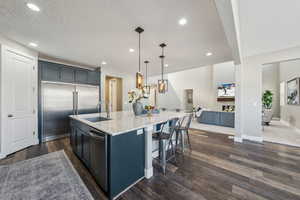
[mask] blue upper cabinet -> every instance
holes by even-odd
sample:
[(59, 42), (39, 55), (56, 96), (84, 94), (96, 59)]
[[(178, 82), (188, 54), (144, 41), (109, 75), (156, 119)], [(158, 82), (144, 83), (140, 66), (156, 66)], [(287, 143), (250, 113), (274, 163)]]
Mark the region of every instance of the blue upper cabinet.
[(83, 84), (87, 84), (88, 82), (88, 70), (82, 69), (76, 69), (75, 76), (75, 82), (78, 83)]
[(101, 84), (100, 83), (100, 72), (98, 71), (88, 71), (88, 84), (97, 85)]
[(61, 66), (58, 64), (43, 61), (39, 61), (39, 66), (42, 68), (40, 68), (42, 71), (42, 77), (41, 79), (45, 81), (53, 81), (57, 82), (60, 81), (60, 70)]
[(73, 83), (75, 82), (75, 72), (74, 68), (70, 67), (62, 67), (61, 70), (61, 80), (62, 82)]
[(95, 71), (85, 69), (77, 68), (60, 64), (48, 62), (46, 61), (39, 61), (39, 68), (41, 76), (41, 80), (44, 81), (62, 82), (69, 83), (89, 84), (96, 85), (100, 85), (100, 71), (97, 70)]

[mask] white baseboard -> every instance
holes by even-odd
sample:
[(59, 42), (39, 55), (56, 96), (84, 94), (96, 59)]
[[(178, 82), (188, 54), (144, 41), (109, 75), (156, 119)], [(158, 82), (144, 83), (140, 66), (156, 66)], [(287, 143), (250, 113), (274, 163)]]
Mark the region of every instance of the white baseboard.
[(0, 154), (0, 159), (3, 159), (7, 156), (5, 154), (1, 153)]
[(273, 117), (272, 120), (279, 121), (280, 121), (280, 118), (278, 117)]
[(145, 176), (147, 179), (151, 178), (153, 175), (153, 168), (148, 168), (150, 169), (146, 169), (144, 170)]
[(241, 137), (239, 137), (235, 136), (234, 138), (234, 142), (242, 143), (243, 142), (243, 138)]
[(256, 142), (261, 143), (263, 142), (263, 137), (251, 136), (246, 135), (242, 135), (242, 139), (243, 139)]
[(33, 145), (35, 145), (39, 144), (39, 139), (37, 138), (36, 137), (33, 141)]
[(263, 138), (261, 137), (252, 136), (242, 135), (242, 137), (234, 137), (234, 142), (243, 143), (243, 140), (247, 140), (255, 142), (261, 143), (263, 142)]

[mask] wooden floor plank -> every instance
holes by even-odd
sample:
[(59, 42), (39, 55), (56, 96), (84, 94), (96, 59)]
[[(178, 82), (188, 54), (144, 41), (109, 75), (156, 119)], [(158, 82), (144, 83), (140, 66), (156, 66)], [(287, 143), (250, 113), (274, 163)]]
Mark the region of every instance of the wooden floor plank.
[[(154, 175), (150, 180), (145, 179), (141, 181), (118, 198), (118, 200), (130, 200), (141, 199), (149, 200), (156, 199), (161, 200), (165, 199), (180, 200), (184, 199), (213, 200), (300, 200), (300, 148), (270, 143), (254, 143), (246, 141), (244, 144), (235, 143), (225, 135), (207, 132), (203, 131), (191, 130), (190, 134), (193, 151), (186, 151), (183, 155), (178, 153), (177, 160), (167, 165), (167, 174), (163, 175), (159, 166), (154, 161)], [(102, 191), (86, 168), (72, 151), (68, 138), (63, 138), (27, 148), (8, 156), (6, 159), (0, 160), (0, 165), (9, 164), (28, 159), (48, 153), (60, 150), (64, 150), (74, 167), (93, 196), (96, 200), (107, 199)]]

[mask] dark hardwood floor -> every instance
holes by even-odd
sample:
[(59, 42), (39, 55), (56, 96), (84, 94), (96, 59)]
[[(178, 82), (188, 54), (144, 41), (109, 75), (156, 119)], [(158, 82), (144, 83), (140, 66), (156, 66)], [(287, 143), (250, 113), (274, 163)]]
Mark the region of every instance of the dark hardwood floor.
[[(159, 168), (155, 165), (154, 176), (148, 180), (144, 179), (122, 195), (119, 199), (135, 200), (136, 199), (166, 199), (179, 200), (186, 199), (209, 200), (236, 200), (240, 199), (244, 200), (248, 199), (255, 200), (300, 200), (300, 148), (292, 147), (270, 143), (257, 144), (257, 143), (246, 142), (242, 144), (235, 143), (225, 135), (192, 130), (191, 135), (192, 151), (186, 151), (185, 156), (178, 156), (177, 162), (168, 165), (166, 177), (161, 173)], [(0, 161), (0, 164), (8, 164), (27, 159), (58, 150), (64, 149), (70, 160), (95, 199), (106, 199), (106, 198), (89, 173), (73, 153), (69, 144), (69, 140), (66, 138), (31, 147), (14, 154), (5, 159)]]

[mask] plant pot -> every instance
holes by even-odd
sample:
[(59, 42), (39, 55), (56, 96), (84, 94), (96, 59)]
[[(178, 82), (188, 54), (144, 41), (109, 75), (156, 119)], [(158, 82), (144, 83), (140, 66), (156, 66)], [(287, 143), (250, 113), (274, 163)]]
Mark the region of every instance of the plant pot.
[(266, 109), (266, 107), (263, 111), (263, 123), (267, 125), (269, 125), (269, 123), (270, 123), (272, 119), (273, 113), (272, 109)]
[(133, 103), (133, 111), (136, 116), (141, 115), (143, 112), (143, 104), (140, 102), (137, 102)]

